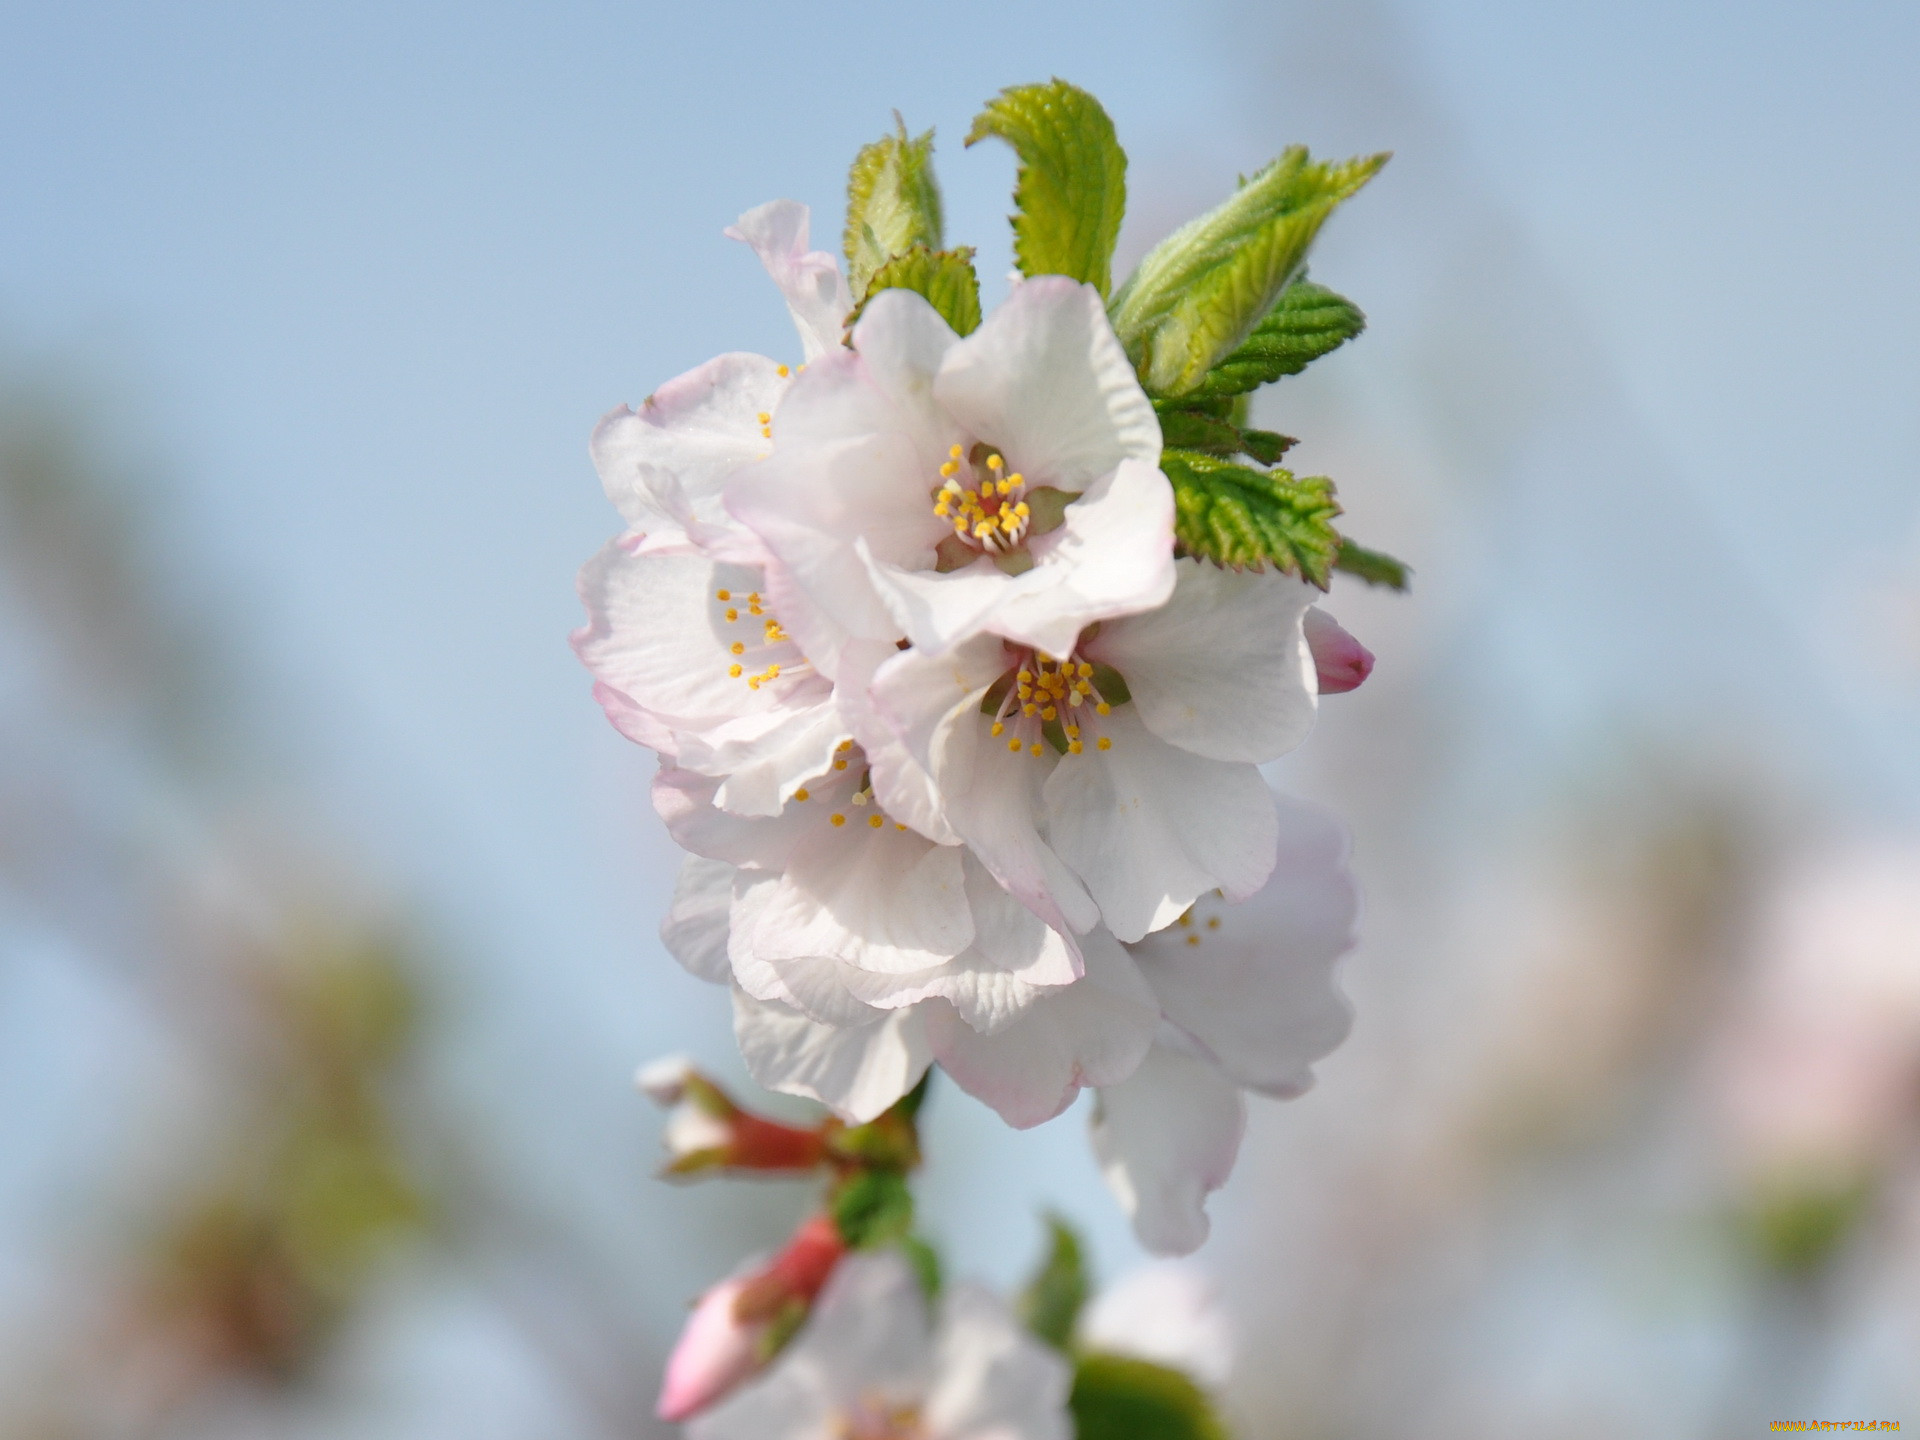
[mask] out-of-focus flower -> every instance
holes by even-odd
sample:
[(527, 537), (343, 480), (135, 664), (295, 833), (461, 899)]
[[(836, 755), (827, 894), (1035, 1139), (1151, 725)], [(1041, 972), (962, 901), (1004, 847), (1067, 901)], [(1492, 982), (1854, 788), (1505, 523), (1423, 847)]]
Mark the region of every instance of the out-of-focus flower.
[(640, 1090), (670, 1111), (663, 1139), (669, 1153), (668, 1176), (689, 1176), (720, 1168), (772, 1171), (808, 1171), (822, 1164), (827, 1154), (827, 1139), (821, 1128), (800, 1128), (769, 1121), (744, 1110), (681, 1055), (658, 1059), (642, 1068), (635, 1079)]
[(726, 506), (756, 533), (777, 562), (770, 574), (775, 600), (816, 663), (832, 670), (846, 641), (906, 639), (934, 656), (973, 635), (988, 632), (1063, 655), (1088, 623), (1158, 606), (1172, 590), (1172, 490), (1159, 468), (1160, 427), (1092, 287), (1052, 275), (1025, 282), (969, 337), (960, 338), (920, 295), (900, 288), (874, 295), (851, 333), (852, 349), (820, 358), (796, 379), (772, 417), (773, 452), (728, 482)]
[(804, 1320), (811, 1304), (847, 1251), (838, 1230), (827, 1216), (816, 1216), (804, 1223), (781, 1252), (764, 1266), (752, 1267), (709, 1290), (696, 1305), (667, 1364), (657, 1412), (664, 1420), (681, 1421), (712, 1405), (763, 1367), (778, 1347)]
[(1083, 1348), (1140, 1358), (1177, 1369), (1211, 1387), (1223, 1387), (1231, 1373), (1234, 1356), (1234, 1331), (1219, 1301), (1217, 1285), (1189, 1262), (1163, 1261), (1140, 1267), (1098, 1293), (1080, 1315), (1075, 1338)]
[(1151, 1052), (1125, 1083), (1100, 1089), (1092, 1139), (1105, 1175), (1147, 1249), (1160, 1254), (1187, 1254), (1205, 1241), (1209, 1226), (1203, 1202), (1230, 1175), (1245, 1125), (1244, 1089), (1282, 1099), (1299, 1096), (1313, 1084), (1311, 1064), (1336, 1049), (1351, 1028), (1351, 1012), (1335, 981), (1336, 964), (1354, 945), (1358, 895), (1346, 862), (1346, 836), (1337, 824), (1309, 806), (1287, 800), (1281, 804), (1282, 836), (1270, 882), (1240, 905), (1207, 896), (1175, 925), (1129, 948), (1166, 1018)]
[(1371, 674), (1375, 661), (1373, 654), (1326, 612), (1315, 606), (1306, 611), (1303, 622), (1303, 631), (1315, 665), (1319, 695), (1346, 693), (1358, 688)]
[(1871, 1180), (1920, 1117), (1920, 846), (1908, 843), (1855, 846), (1822, 858), (1779, 885), (1759, 933), (1757, 965), (1749, 994), (1722, 1039), (1717, 1062), (1718, 1093), (1736, 1164), (1756, 1187), (1776, 1194), (1785, 1189), (1843, 1191)]
[(1049, 1440), (1066, 1440), (1073, 1432), (1067, 1409), (1070, 1373), (1063, 1359), (1027, 1334), (992, 1295), (973, 1286), (952, 1287), (941, 1296), (933, 1321), (919, 1279), (899, 1254), (884, 1252), (851, 1256), (838, 1265), (803, 1328), (765, 1373), (692, 1419), (689, 1440)]
[(1177, 585), (1164, 607), (1092, 626), (1058, 651), (1035, 650), (991, 636), (976, 637), (940, 660), (910, 649), (880, 665), (872, 685), (875, 705), (931, 777), (950, 823), (1001, 883), (1058, 928), (1084, 932), (1100, 922), (1127, 943), (1171, 923), (1208, 890), (1241, 900), (1260, 888), (1271, 868), (1276, 830), (1273, 802), (1255, 767), (1297, 746), (1312, 727), (1316, 705), (1315, 665), (1302, 632), (1302, 618), (1317, 590), (1297, 580), (1273, 574), (1234, 573), (1190, 559), (1176, 564)]

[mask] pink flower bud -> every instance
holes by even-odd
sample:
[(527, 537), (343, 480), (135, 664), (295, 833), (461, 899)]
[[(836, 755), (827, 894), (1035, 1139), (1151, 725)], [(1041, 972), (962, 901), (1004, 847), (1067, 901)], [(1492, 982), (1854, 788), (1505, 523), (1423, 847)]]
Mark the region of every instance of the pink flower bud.
[(791, 1127), (755, 1116), (737, 1106), (715, 1083), (698, 1071), (684, 1057), (672, 1056), (645, 1065), (636, 1076), (637, 1087), (670, 1112), (663, 1139), (670, 1159), (665, 1172), (670, 1177), (691, 1178), (720, 1168), (783, 1172), (804, 1172), (818, 1167), (826, 1157), (826, 1138), (823, 1129)]
[(1342, 693), (1356, 689), (1368, 678), (1374, 665), (1374, 655), (1328, 614), (1315, 606), (1305, 612), (1303, 624), (1305, 634), (1317, 671), (1319, 693), (1323, 695)]
[(675, 1423), (707, 1408), (758, 1371), (802, 1319), (847, 1249), (831, 1217), (818, 1215), (801, 1224), (782, 1251), (766, 1265), (720, 1283), (699, 1300), (668, 1362), (656, 1414)]

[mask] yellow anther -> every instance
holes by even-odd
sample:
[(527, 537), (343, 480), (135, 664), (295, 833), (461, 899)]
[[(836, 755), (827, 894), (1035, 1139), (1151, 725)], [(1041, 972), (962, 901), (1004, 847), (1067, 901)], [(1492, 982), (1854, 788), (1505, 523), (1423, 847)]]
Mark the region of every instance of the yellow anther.
[(957, 461), (963, 457), (964, 453), (964, 449), (962, 445), (956, 443), (950, 446), (950, 456), (953, 460)]
[(1064, 727), (1066, 735), (1071, 739), (1077, 739), (1081, 732), (1079, 726), (1070, 724)]
[(1022, 474), (1018, 473), (1013, 473), (1008, 479), (1006, 484), (1010, 486), (1019, 486), (1024, 484), (1024, 478)]
[(950, 460), (942, 463), (938, 470), (942, 476), (950, 478), (957, 474), (958, 466), (956, 461)]
[(1077, 666), (1078, 672), (1081, 677), (1090, 677), (1093, 673), (1093, 666), (1090, 662), (1080, 661)]
[(1030, 755), (1037, 758), (1042, 754), (1043, 746), (1038, 742), (1033, 742), (1029, 748)]
[(748, 601), (750, 605), (759, 604), (761, 600), (760, 594), (756, 591), (750, 593), (748, 597)]
[(1024, 520), (1030, 518), (1030, 506), (1024, 501), (1018, 501), (1013, 508), (1013, 512), (1020, 518)]
[(895, 826), (896, 830), (904, 832), (909, 828), (906, 824), (899, 822), (895, 822)]
[(735, 642), (728, 648), (733, 655), (738, 656), (744, 653), (745, 645), (741, 642)]
[(1221, 923), (1219, 916), (1209, 917), (1206, 923), (1207, 929), (1218, 929)]
[(845, 771), (848, 767), (848, 762), (844, 760), (835, 760), (832, 767), (837, 771)]
[(810, 799), (810, 792), (806, 787), (801, 787), (794, 792), (793, 798), (797, 801), (804, 802)]
[(1022, 743), (1017, 737), (1009, 740), (1008, 747), (1011, 752), (1017, 753), (1023, 748)]
[(836, 747), (836, 753), (843, 753), (852, 749), (854, 743), (850, 738), (839, 743)]
[(729, 665), (729, 676), (732, 678), (739, 678), (743, 672), (743, 667), (737, 663)]
[(1037, 714), (1037, 707), (1030, 703), (1022, 706), (1022, 714), (1027, 717), (1032, 717)]
[(1179, 916), (1176, 923), (1182, 927), (1191, 927), (1193, 922), (1191, 909), (1190, 908)]
[(1096, 706), (1097, 713), (1103, 716), (1111, 714), (1111, 707), (1109, 703), (1102, 700)]
[(1048, 705), (1041, 711), (1041, 718), (1045, 721), (1055, 721), (1058, 717), (1057, 708), (1052, 705)]
[(1097, 740), (1097, 749), (1104, 751), (1111, 749), (1111, 741), (1110, 737), (1102, 736)]
[(997, 737), (1001, 735), (1004, 731), (1004, 724), (999, 721), (993, 721), (990, 732), (992, 736)]
[(1032, 672), (1023, 669), (1018, 672), (1017, 679), (1023, 685), (1031, 683), (1034, 678)]
[(736, 622), (740, 616), (737, 608), (729, 607), (724, 613), (724, 617), (729, 623)]
[(1071, 754), (1077, 755), (1083, 753), (1083, 743), (1077, 739), (1069, 741), (1068, 751)]
[(776, 374), (781, 378), (787, 378), (791, 373), (789, 367), (784, 364), (779, 364), (776, 368)]
[(997, 473), (1003, 468), (1004, 463), (1000, 455), (996, 454), (990, 454), (986, 462), (989, 469)]
[(777, 662), (769, 665), (764, 678), (770, 679), (777, 678), (780, 673), (780, 666)]
[(731, 590), (721, 589), (716, 592), (716, 598), (723, 602), (727, 601), (731, 599)]
[(833, 813), (830, 818), (830, 824), (836, 827), (843, 826), (846, 822), (846, 817), (840, 813)]
[(749, 677), (747, 682), (752, 690), (757, 691), (762, 682), (762, 677), (756, 676)]
[(877, 829), (882, 828), (885, 822), (883, 816), (877, 813), (869, 816), (869, 824), (872, 828)]
[(769, 424), (771, 419), (770, 413), (764, 412), (760, 412), (757, 416), (757, 420), (760, 425), (765, 426)]
[(1196, 946), (1200, 944), (1200, 936), (1197, 934), (1189, 934), (1185, 937), (1186, 943), (1190, 946)]

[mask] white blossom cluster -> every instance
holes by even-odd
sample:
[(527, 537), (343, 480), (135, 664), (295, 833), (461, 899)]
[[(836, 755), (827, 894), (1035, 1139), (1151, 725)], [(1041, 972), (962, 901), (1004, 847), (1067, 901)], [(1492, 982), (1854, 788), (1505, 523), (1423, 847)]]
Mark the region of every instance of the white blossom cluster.
[(592, 438), (593, 461), (627, 528), (582, 570), (587, 620), (574, 643), (615, 726), (662, 757), (653, 800), (687, 859), (663, 935), (693, 974), (732, 988), (736, 1034), (753, 1077), (771, 1089), (816, 1098), (851, 1123), (881, 1115), (935, 1064), (1019, 1128), (1059, 1115), (1085, 1086), (1098, 1090), (1093, 1139), (1104, 1171), (1149, 1249), (1183, 1253), (1205, 1239), (1204, 1198), (1230, 1171), (1244, 1123), (1243, 1091), (1297, 1095), (1350, 1024), (1332, 972), (1351, 943), (1356, 903), (1337, 826), (1271, 791), (1258, 768), (1301, 743), (1314, 720), (1321, 677), (1350, 673), (1358, 645), (1318, 609), (1312, 586), (1283, 574), (1237, 572), (1175, 555), (1172, 488), (1160, 469), (1161, 429), (1094, 288), (1057, 275), (1026, 279), (964, 339), (917, 292), (880, 290), (857, 315), (835, 257), (809, 249), (806, 207), (778, 201), (746, 214), (729, 234), (752, 245), (787, 298), (806, 363), (727, 353), (605, 417)]

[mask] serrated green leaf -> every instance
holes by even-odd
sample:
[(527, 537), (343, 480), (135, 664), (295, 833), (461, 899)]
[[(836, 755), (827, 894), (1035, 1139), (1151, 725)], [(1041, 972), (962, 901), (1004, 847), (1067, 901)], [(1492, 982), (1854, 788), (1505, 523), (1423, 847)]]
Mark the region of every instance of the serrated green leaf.
[(973, 248), (963, 247), (949, 251), (931, 251), (917, 246), (885, 263), (872, 275), (867, 292), (846, 323), (849, 333), (873, 298), (889, 288), (905, 288), (921, 294), (960, 336), (969, 334), (978, 327), (981, 317), (978, 281), (972, 262)]
[(918, 245), (937, 252), (943, 244), (942, 200), (932, 164), (933, 130), (909, 139), (903, 119), (896, 113), (896, 132), (861, 149), (850, 170), (848, 186), (848, 205), (844, 239), (850, 289), (854, 298), (864, 297), (873, 274), (893, 258)]
[(1355, 576), (1370, 585), (1381, 586), (1398, 591), (1406, 591), (1410, 584), (1411, 568), (1403, 562), (1385, 553), (1365, 548), (1342, 536), (1340, 549), (1334, 563), (1335, 569)]
[(1190, 1377), (1174, 1369), (1143, 1360), (1102, 1353), (1089, 1353), (1078, 1359), (1070, 1401), (1077, 1440), (1226, 1440), (1227, 1432), (1208, 1397)]
[(1243, 427), (1241, 431), (1242, 451), (1264, 465), (1273, 465), (1297, 442), (1295, 438), (1280, 433)]
[(1186, 225), (1150, 252), (1112, 301), (1109, 316), (1150, 394), (1183, 395), (1199, 387), (1210, 368), (1236, 350), (1300, 273), (1313, 239), (1334, 208), (1364, 185), (1388, 160), (1385, 154), (1328, 164), (1311, 161), (1304, 147), (1291, 148), (1245, 183), (1222, 205)]
[(1069, 1346), (1078, 1316), (1088, 1297), (1089, 1282), (1080, 1241), (1074, 1230), (1058, 1214), (1045, 1217), (1049, 1232), (1048, 1253), (1018, 1298), (1018, 1313), (1025, 1326), (1040, 1339), (1064, 1352)]
[(1202, 450), (1226, 456), (1242, 453), (1242, 433), (1239, 427), (1226, 420), (1193, 410), (1176, 409), (1161, 412), (1159, 416), (1163, 447)]
[(1093, 95), (1057, 78), (1046, 84), (1009, 87), (987, 104), (965, 139), (967, 147), (989, 136), (1007, 141), (1019, 158), (1014, 201), (1015, 257), (1022, 275), (1062, 274), (1095, 286), (1105, 298), (1111, 284), (1111, 260), (1125, 208), (1126, 156), (1117, 141), (1111, 120)]
[(865, 1249), (901, 1241), (912, 1229), (915, 1207), (903, 1174), (892, 1170), (868, 1170), (852, 1175), (831, 1198), (831, 1212), (837, 1229), (849, 1249)]
[(1274, 307), (1239, 346), (1207, 372), (1190, 396), (1209, 398), (1236, 395), (1305, 369), (1307, 365), (1360, 334), (1365, 328), (1365, 316), (1356, 305), (1331, 290), (1301, 278), (1287, 287)]
[(1175, 487), (1175, 539), (1184, 552), (1234, 569), (1271, 566), (1325, 588), (1342, 541), (1330, 523), (1340, 512), (1331, 481), (1323, 477), (1297, 478), (1284, 469), (1259, 470), (1198, 452), (1167, 449), (1162, 452), (1161, 467)]

